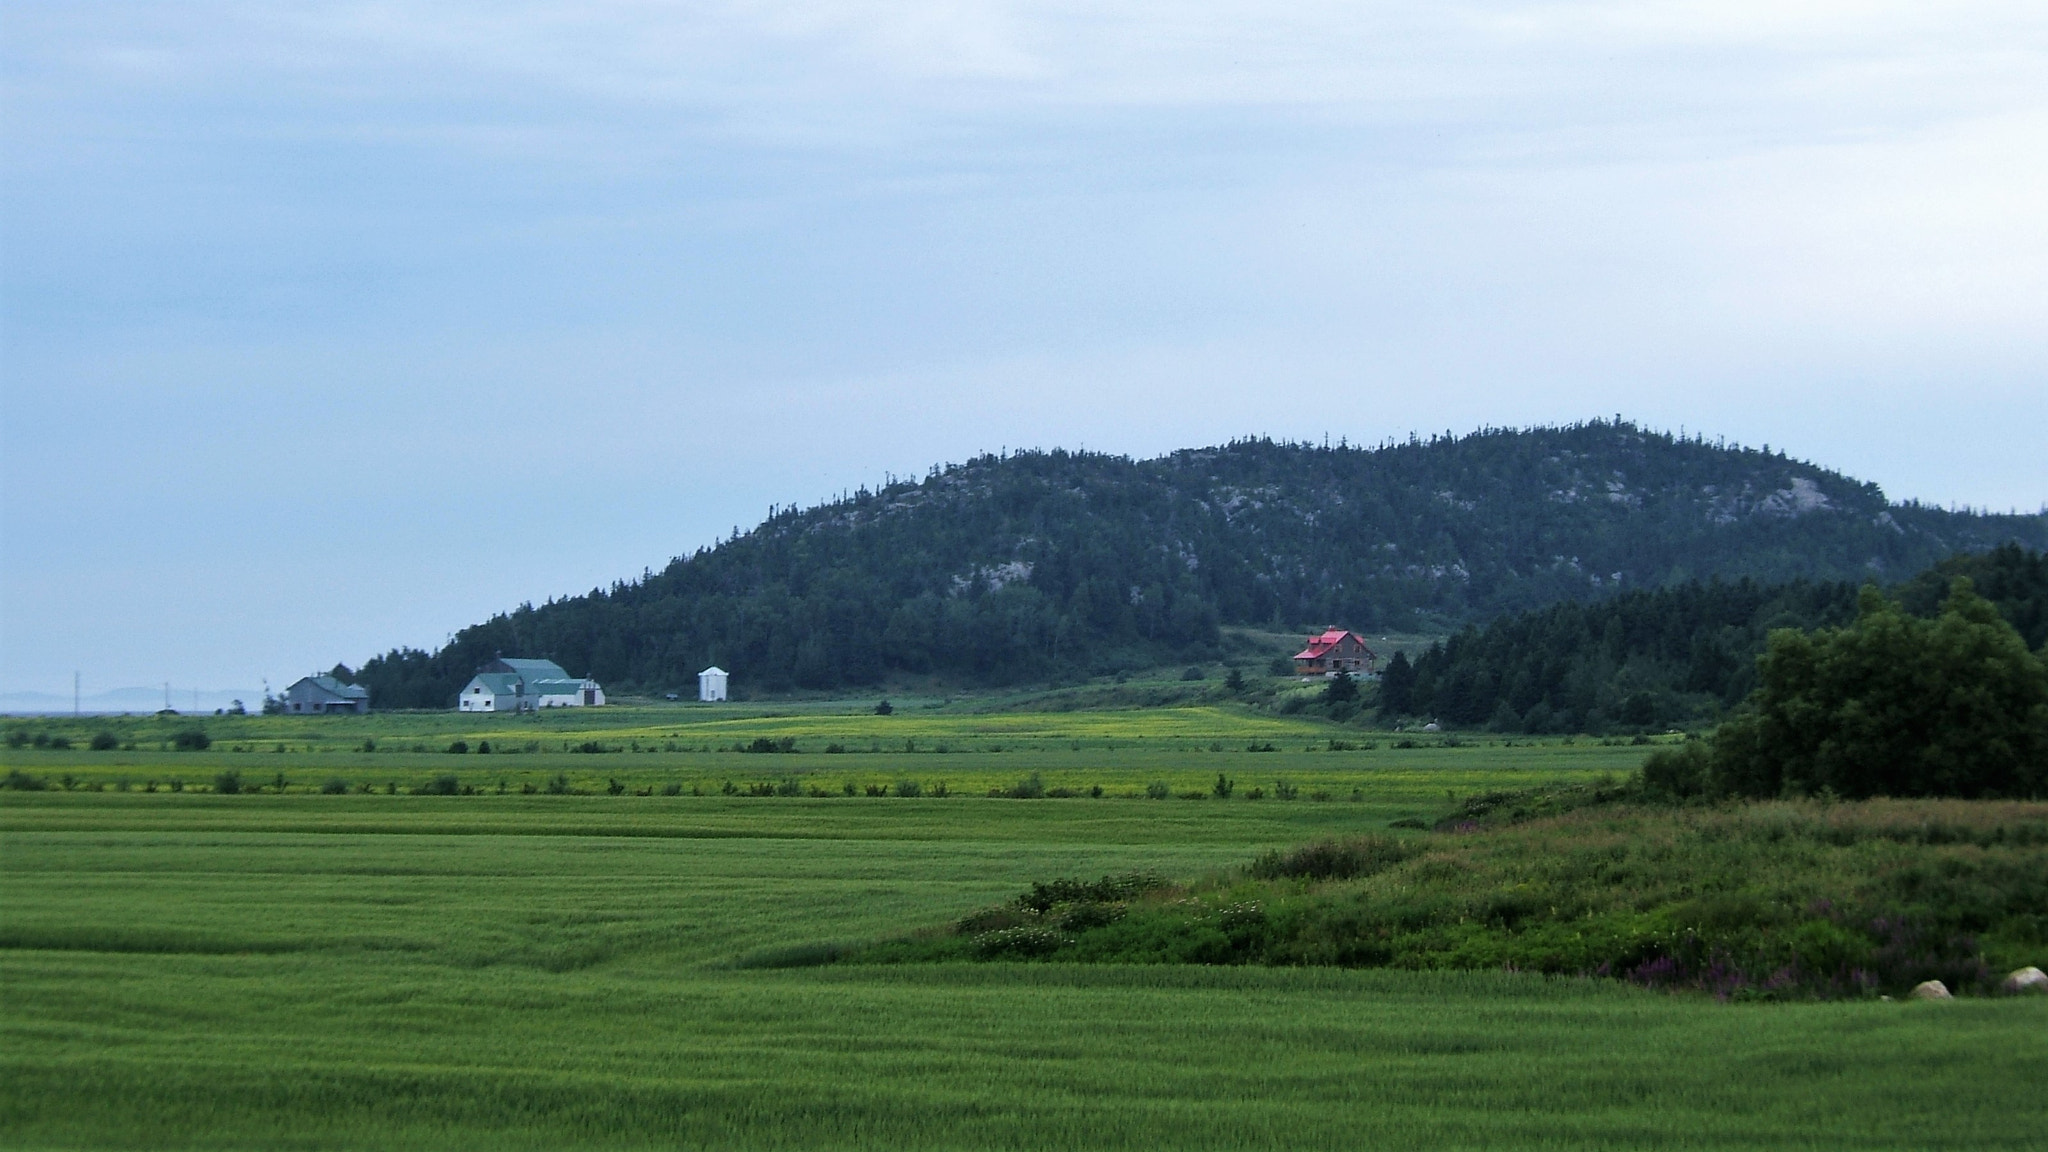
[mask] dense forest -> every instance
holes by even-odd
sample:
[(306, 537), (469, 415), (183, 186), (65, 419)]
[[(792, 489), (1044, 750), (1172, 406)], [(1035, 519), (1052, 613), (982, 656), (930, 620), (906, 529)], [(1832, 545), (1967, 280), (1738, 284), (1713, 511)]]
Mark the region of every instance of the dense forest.
[(1510, 613), (1711, 579), (1754, 582), (1898, 580), (1950, 554), (2011, 542), (2048, 547), (2048, 515), (1986, 515), (1890, 501), (1875, 487), (1773, 452), (1684, 439), (1605, 421), (1555, 428), (1486, 431), (1362, 447), (1249, 440), (1146, 460), (1061, 450), (986, 456), (812, 508), (778, 510), (757, 527), (626, 583), (515, 610), (462, 630), (441, 651), (396, 650), (370, 660), (356, 675), (380, 708), (447, 707), (475, 667), (499, 654), (550, 658), (617, 691), (664, 691), (693, 685), (696, 670), (716, 662), (744, 689), (834, 688), (930, 674), (967, 684), (1017, 684), (1214, 655), (1222, 624), (1446, 630)]
[[(1627, 592), (1593, 603), (1568, 602), (1465, 629), (1408, 664), (1404, 657), (1382, 677), (1379, 704), (1382, 717), (1420, 716), (1459, 726), (1485, 724), (1501, 731), (1590, 732), (1654, 728), (1709, 719), (1742, 700), (1757, 684), (1757, 660), (1772, 629), (1842, 627), (1857, 618), (1858, 583), (1799, 581), (1775, 584), (1744, 579), (1731, 582), (1689, 582), (1660, 590)], [(1965, 576), (2033, 650), (2048, 644), (2048, 555), (2007, 544), (1988, 553), (1950, 557), (1892, 590), (1907, 611), (1926, 618), (1935, 615), (1954, 577)]]

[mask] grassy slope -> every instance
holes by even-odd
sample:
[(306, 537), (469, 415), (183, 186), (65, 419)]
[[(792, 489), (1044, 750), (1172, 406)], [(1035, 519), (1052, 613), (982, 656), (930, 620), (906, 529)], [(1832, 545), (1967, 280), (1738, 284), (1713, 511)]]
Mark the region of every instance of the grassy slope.
[(996, 901), (1033, 878), (1157, 867), (1196, 876), (1273, 846), (1377, 824), (1402, 801), (1349, 804), (527, 798), (8, 794), (0, 795), (0, 926), (0, 1141), (11, 1147), (642, 1147), (697, 1143), (742, 1147), (1532, 1147), (2032, 1147), (2048, 1118), (2037, 1084), (2048, 1076), (2048, 1004), (1731, 1006), (1601, 984), (1499, 974), (1007, 966), (730, 970), (722, 962), (751, 949), (806, 940), (873, 936)]
[(2048, 803), (1885, 800), (1856, 804), (1780, 802), (1707, 810), (1602, 806), (1489, 830), (1402, 839), (1371, 837), (1270, 856), (1256, 866), (1187, 887), (1161, 886), (1134, 900), (1130, 891), (1050, 890), (980, 911), (944, 931), (891, 941), (853, 959), (1015, 959), (1022, 955), (1081, 962), (1323, 965), (1629, 974), (1651, 985), (1704, 988), (1744, 998), (1903, 994), (1923, 979), (1940, 979), (1958, 993), (1988, 993), (2009, 969), (2048, 962)]

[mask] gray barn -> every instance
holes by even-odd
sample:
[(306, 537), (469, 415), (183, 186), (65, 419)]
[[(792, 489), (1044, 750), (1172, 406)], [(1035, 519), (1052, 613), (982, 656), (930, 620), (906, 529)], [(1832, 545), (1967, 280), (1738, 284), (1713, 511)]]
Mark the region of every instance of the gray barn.
[(287, 714), (366, 713), (369, 709), (369, 694), (366, 688), (345, 683), (330, 675), (322, 674), (303, 678), (285, 689), (283, 698)]

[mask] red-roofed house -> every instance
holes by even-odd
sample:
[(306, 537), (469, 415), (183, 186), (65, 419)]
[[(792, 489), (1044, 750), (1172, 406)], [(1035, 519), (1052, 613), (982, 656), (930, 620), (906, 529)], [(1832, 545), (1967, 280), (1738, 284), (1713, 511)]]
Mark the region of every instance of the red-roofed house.
[(1314, 675), (1333, 676), (1340, 671), (1356, 677), (1374, 675), (1377, 656), (1356, 633), (1340, 629), (1330, 629), (1308, 638), (1305, 649), (1293, 656), (1296, 671), (1304, 676)]

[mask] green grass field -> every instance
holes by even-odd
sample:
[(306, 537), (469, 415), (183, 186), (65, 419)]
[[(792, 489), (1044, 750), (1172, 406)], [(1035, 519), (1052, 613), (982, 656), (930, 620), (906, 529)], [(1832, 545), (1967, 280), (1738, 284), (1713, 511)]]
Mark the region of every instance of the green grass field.
[[(835, 795), (907, 781), (979, 796), (1038, 773), (1048, 788), (1103, 789), (1112, 797), (1130, 797), (1159, 782), (1176, 795), (1210, 791), (1219, 773), (1240, 784), (1239, 798), (1284, 779), (1304, 791), (1346, 800), (1356, 791), (1382, 819), (1417, 815), (1443, 807), (1445, 793), (1632, 772), (1644, 752), (1621, 741), (1489, 738), (1369, 732), (1220, 705), (1091, 712), (990, 712), (975, 702), (930, 702), (881, 716), (840, 703), (576, 709), (520, 718), (409, 713), (346, 717), (156, 717), (11, 720), (5, 729), (67, 739), (72, 748), (0, 747), (0, 764), (59, 788), (145, 791), (206, 790), (219, 772), (235, 771), (246, 786), (273, 791), (281, 773), (287, 793), (313, 792), (334, 781), (352, 791), (414, 790), (447, 773), (476, 791), (516, 793), (562, 775), (576, 792), (604, 792), (614, 780), (630, 793), (674, 786), (686, 793), (789, 782)], [(202, 727), (213, 743), (204, 751), (174, 751), (176, 733)], [(751, 754), (732, 750), (760, 739), (793, 741), (795, 753)], [(95, 752), (86, 746), (101, 731), (114, 736), (117, 748)], [(470, 749), (460, 756), (446, 752), (458, 740)]]
[[(2008, 1001), (1730, 1005), (1599, 982), (1512, 974), (1020, 965), (736, 969), (736, 958), (796, 943), (876, 939), (1006, 898), (1031, 879), (1151, 869), (1194, 878), (1279, 847), (1440, 809), (1444, 794), (1628, 770), (1643, 751), (1594, 744), (1327, 751), (1207, 752), (1209, 740), (1251, 741), (1256, 719), (1205, 713), (1147, 719), (1153, 729), (1043, 725), (1037, 738), (929, 726), (922, 739), (1003, 741), (1005, 751), (766, 756), (699, 751), (499, 756), (491, 772), (632, 771), (634, 779), (868, 775), (1004, 783), (1022, 771), (1121, 788), (1159, 776), (1199, 789), (1219, 771), (1362, 791), (1359, 802), (857, 797), (213, 794), (139, 791), (142, 775), (277, 764), (290, 780), (480, 772), (482, 757), (402, 752), (233, 752), (234, 733), (204, 753), (8, 750), (7, 763), (42, 777), (74, 776), (74, 791), (0, 792), (0, 1143), (10, 1148), (514, 1148), (703, 1146), (752, 1148), (2039, 1147), (2048, 1123), (2048, 1005)], [(788, 734), (800, 716), (708, 719), (722, 734)], [(872, 720), (827, 716), (843, 737)]]

